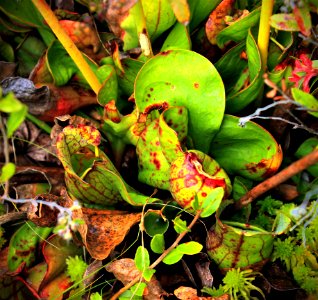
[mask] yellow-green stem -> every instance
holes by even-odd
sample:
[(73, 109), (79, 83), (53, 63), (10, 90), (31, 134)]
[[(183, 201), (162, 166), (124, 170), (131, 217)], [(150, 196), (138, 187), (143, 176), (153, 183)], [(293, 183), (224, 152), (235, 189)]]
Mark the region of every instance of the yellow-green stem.
[(268, 49), (270, 32), (270, 18), (272, 14), (274, 2), (274, 0), (262, 0), (261, 14), (260, 21), (258, 37), (258, 45), (261, 56), (262, 66), (263, 64), (263, 70), (266, 70), (267, 66)]
[(43, 0), (32, 0), (33, 3), (39, 11), (51, 29), (75, 63), (94, 92), (95, 92), (97, 95), (101, 87), (101, 85), (98, 79), (84, 58), (82, 54), (71, 39), (67, 34), (59, 23), (59, 22), (55, 15), (50, 8), (47, 3)]

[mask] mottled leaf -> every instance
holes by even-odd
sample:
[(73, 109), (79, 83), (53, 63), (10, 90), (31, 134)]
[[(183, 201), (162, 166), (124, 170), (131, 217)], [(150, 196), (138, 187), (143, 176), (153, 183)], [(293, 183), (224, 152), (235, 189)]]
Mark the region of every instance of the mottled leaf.
[(220, 126), (223, 115), (225, 102), (224, 89), (221, 79), (215, 68), (208, 60), (197, 53), (185, 50), (171, 50), (160, 53), (146, 63), (141, 69), (136, 79), (135, 88), (135, 98), (137, 107), (142, 114), (148, 114), (151, 110), (169, 106), (183, 106), (187, 108), (189, 113), (189, 134), (194, 142), (195, 148), (204, 151), (209, 149), (209, 143)]
[(72, 282), (70, 278), (67, 274), (63, 273), (56, 277), (51, 281), (42, 289), (41, 290), (39, 294), (42, 300), (43, 299), (49, 299), (62, 300), (64, 292), (70, 287), (72, 286)]
[(159, 119), (158, 118), (151, 122), (142, 132), (136, 146), (136, 151), (138, 158), (138, 165), (139, 169), (138, 178), (140, 181), (159, 188), (169, 190), (169, 175), (170, 163), (182, 154), (181, 145), (179, 141), (184, 139), (187, 133), (187, 129), (188, 113), (183, 107), (171, 107), (162, 113)]
[(85, 48), (89, 48), (89, 47), (93, 48), (93, 51), (96, 52), (98, 51), (100, 45), (100, 41), (95, 29), (87, 23), (83, 22), (68, 20), (60, 20), (59, 23), (75, 44), (80, 50), (85, 50)]
[(10, 240), (8, 258), (8, 264), (10, 272), (17, 272), (21, 268), (25, 266), (30, 266), (35, 259), (35, 250), (39, 242), (43, 241), (50, 234), (52, 230), (51, 228), (39, 227), (35, 226), (32, 222), (27, 222), (19, 228), (12, 236)]
[(212, 227), (208, 234), (206, 247), (207, 246), (208, 253), (212, 260), (214, 260), (221, 270), (227, 271), (230, 268), (256, 268), (260, 269), (269, 258), (272, 251), (274, 238), (273, 234), (255, 226), (252, 226), (248, 224), (226, 221), (217, 220), (216, 225)]
[(85, 224), (80, 225), (78, 230), (80, 233), (87, 250), (93, 258), (100, 260), (107, 258), (112, 250), (123, 241), (126, 235), (132, 226), (140, 221), (141, 217), (141, 213), (128, 213), (117, 211), (112, 211), (83, 208), (74, 215), (74, 218), (84, 219)]
[(282, 160), (282, 150), (270, 133), (260, 126), (253, 122), (249, 122), (243, 127), (239, 126), (239, 118), (228, 115), (227, 114), (224, 119), (220, 130), (214, 139), (211, 145), (211, 149), (210, 153), (212, 157), (216, 159), (221, 166), (230, 174), (240, 175), (249, 179), (256, 180), (262, 180), (274, 174), (278, 169)]
[(78, 125), (78, 127), (70, 126), (65, 127), (58, 137), (56, 142), (57, 150), (57, 154), (65, 169), (65, 179), (68, 191), (74, 197), (81, 201), (101, 204), (105, 206), (110, 206), (115, 204), (119, 201), (123, 200), (133, 205), (142, 205), (146, 202), (156, 201), (157, 199), (144, 196), (125, 183), (112, 163), (105, 154), (96, 147), (100, 142), (101, 135), (96, 128), (90, 126)]
[(281, 13), (279, 14), (275, 14), (271, 16), (270, 21), (270, 25), (274, 28), (279, 30), (288, 31), (298, 31), (300, 30), (294, 14)]
[[(207, 155), (199, 151), (190, 150), (184, 153), (184, 155), (174, 161), (171, 166), (170, 173), (170, 191), (173, 197), (179, 205), (189, 211), (193, 211), (192, 203), (197, 195), (200, 208), (204, 201), (214, 189), (220, 187), (224, 189), (226, 197), (231, 191), (231, 184), (227, 175), (217, 162)], [(214, 200), (220, 202), (218, 198)]]
[(212, 12), (209, 17), (206, 23), (205, 28), (206, 35), (208, 39), (211, 44), (216, 45), (217, 43), (216, 38), (219, 32), (227, 26), (225, 22), (225, 17), (231, 14), (231, 13), (233, 9), (234, 0), (223, 0)]

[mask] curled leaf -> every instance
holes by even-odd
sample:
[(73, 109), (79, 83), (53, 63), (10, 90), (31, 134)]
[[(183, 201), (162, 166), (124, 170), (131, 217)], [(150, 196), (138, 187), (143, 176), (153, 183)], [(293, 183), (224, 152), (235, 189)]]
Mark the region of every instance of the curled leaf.
[(210, 146), (209, 143), (219, 128), (223, 117), (225, 102), (224, 87), (221, 79), (218, 73), (212, 64), (205, 58), (197, 53), (186, 50), (169, 50), (160, 53), (148, 61), (141, 69), (136, 79), (135, 86), (135, 99), (137, 107), (140, 112), (142, 118), (154, 109), (164, 108), (168, 106), (183, 106), (188, 109), (189, 117), (189, 134), (193, 140), (196, 149), (207, 152)]
[(122, 200), (124, 200), (133, 205), (139, 205), (156, 200), (145, 196), (139, 193), (124, 182), (119, 173), (103, 151), (97, 148), (100, 142), (101, 137), (99, 131), (92, 126), (78, 125), (78, 127), (70, 126), (65, 127), (58, 137), (56, 142), (57, 154), (63, 165), (65, 170), (65, 179), (68, 192), (74, 197), (81, 201), (89, 203), (98, 203), (107, 206), (113, 205)]

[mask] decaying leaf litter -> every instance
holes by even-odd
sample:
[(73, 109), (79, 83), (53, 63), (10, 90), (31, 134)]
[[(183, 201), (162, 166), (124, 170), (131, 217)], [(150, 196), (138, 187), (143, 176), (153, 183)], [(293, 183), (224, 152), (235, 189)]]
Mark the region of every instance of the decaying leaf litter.
[(318, 159), (316, 79), (318, 74), (316, 18), (318, 4), (315, 0), (293, 1), (174, 0), (66, 1), (21, 0), (17, 1), (0, 1), (1, 20), (0, 41), (1, 97), (0, 101), (1, 157), (1, 212), (0, 219), (1, 271), (0, 284), (4, 299), (271, 299), (283, 297), (316, 299), (318, 292), (317, 234), (318, 190), (316, 182)]

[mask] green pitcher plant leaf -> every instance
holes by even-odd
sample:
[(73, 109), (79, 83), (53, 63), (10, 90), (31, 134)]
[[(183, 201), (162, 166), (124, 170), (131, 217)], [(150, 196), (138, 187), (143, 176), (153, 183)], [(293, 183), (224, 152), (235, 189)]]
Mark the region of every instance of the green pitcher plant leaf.
[(273, 249), (274, 235), (270, 232), (268, 232), (258, 227), (247, 224), (229, 221), (221, 221), (218, 217), (216, 223), (211, 229), (208, 234), (206, 244), (208, 253), (212, 260), (214, 260), (221, 270), (225, 271), (231, 268), (247, 268), (260, 269), (269, 258)]
[(222, 121), (225, 104), (225, 98), (224, 87), (220, 76), (212, 64), (204, 57), (194, 52), (186, 50), (169, 50), (160, 53), (148, 61), (141, 69), (137, 76), (135, 84), (135, 97), (136, 105), (142, 117), (154, 109), (164, 108), (168, 106), (183, 106), (188, 109), (189, 117), (189, 134), (193, 140), (196, 149), (207, 152), (210, 146), (209, 144), (215, 134), (218, 130)]
[(176, 23), (165, 40), (162, 46), (161, 51), (165, 51), (173, 49), (180, 49), (191, 50), (191, 40), (189, 32), (188, 27), (180, 23)]
[(110, 102), (111, 100), (115, 100), (116, 102), (118, 95), (118, 84), (117, 75), (114, 66), (108, 65), (102, 65), (98, 70), (98, 72), (103, 73), (103, 75), (107, 77), (106, 78), (103, 83), (98, 93), (98, 103), (103, 106)]
[(189, 5), (191, 13), (191, 18), (189, 26), (191, 32), (202, 22), (206, 19), (211, 12), (212, 11), (216, 8), (221, 1), (222, 0), (213, 0), (209, 1), (203, 0), (188, 0)]
[(136, 147), (136, 151), (138, 158), (138, 163), (139, 171), (138, 178), (140, 181), (159, 188), (169, 190), (169, 177), (170, 179), (169, 171), (171, 162), (175, 160), (178, 156), (183, 155), (180, 140), (184, 140), (187, 134), (188, 113), (186, 109), (182, 107), (170, 107), (163, 112), (160, 116), (149, 124), (141, 134)]
[(258, 24), (260, 16), (260, 8), (257, 8), (244, 17), (240, 18), (229, 26), (224, 29), (218, 34), (216, 38), (217, 44), (220, 48), (223, 48), (227, 42), (232, 41), (236, 42), (240, 42), (246, 38), (250, 29)]
[[(191, 150), (186, 152), (171, 164), (170, 173), (170, 192), (177, 203), (182, 207), (188, 211), (193, 212), (193, 204), (195, 200), (195, 197), (197, 197), (198, 206), (201, 207), (206, 198), (217, 188), (221, 187), (224, 191), (225, 198), (231, 193), (231, 185), (230, 180), (224, 170), (219, 165), (217, 162), (207, 155), (199, 151)], [(213, 200), (219, 202), (221, 202), (219, 198)]]
[(243, 127), (239, 126), (239, 118), (231, 115), (225, 115), (222, 125), (218, 133), (215, 137), (211, 145), (210, 155), (224, 168), (226, 172), (232, 175), (238, 175), (253, 180), (262, 180), (274, 174), (278, 169), (282, 160), (282, 152), (281, 148), (269, 132), (259, 125), (250, 121)]
[(28, 267), (34, 262), (35, 258), (35, 248), (37, 247), (38, 243), (44, 241), (52, 231), (52, 228), (44, 227), (39, 227), (31, 222), (27, 222), (19, 228), (12, 236), (10, 240), (8, 256), (7, 260), (9, 269), (12, 272), (19, 272), (24, 266)]
[(227, 94), (226, 103), (226, 111), (230, 113), (235, 113), (241, 110), (249, 104), (255, 100), (256, 100), (262, 88), (263, 82), (262, 74), (263, 76), (261, 59), (259, 50), (256, 41), (249, 30), (246, 41), (246, 51), (248, 63), (247, 68), (243, 72), (241, 78), (243, 78), (240, 85), (239, 84), (239, 89), (235, 89)]
[(125, 183), (116, 169), (105, 153), (98, 149), (101, 137), (99, 131), (95, 128), (91, 126), (80, 125), (76, 127), (70, 125), (64, 128), (58, 137), (56, 145), (57, 149), (57, 154), (65, 169), (65, 180), (68, 191), (73, 197), (85, 203), (97, 203), (106, 206), (111, 206), (122, 200), (126, 201), (132, 205), (142, 205), (148, 202), (155, 201), (155, 197), (151, 199), (141, 194)]

